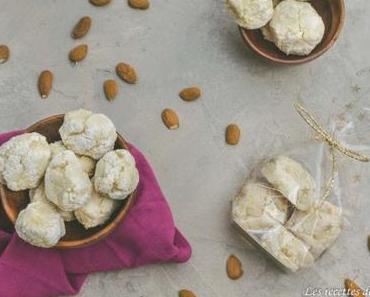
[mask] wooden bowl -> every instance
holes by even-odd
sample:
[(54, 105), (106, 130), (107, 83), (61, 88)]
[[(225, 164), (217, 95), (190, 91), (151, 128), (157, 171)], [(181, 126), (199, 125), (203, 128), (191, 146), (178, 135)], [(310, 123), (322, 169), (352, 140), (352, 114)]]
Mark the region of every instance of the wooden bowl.
[[(65, 235), (54, 248), (63, 249), (70, 249), (83, 247), (95, 243), (110, 234), (125, 217), (135, 198), (137, 192), (133, 192), (127, 199), (121, 201), (120, 207), (114, 212), (109, 220), (103, 225), (88, 229), (86, 229), (76, 220), (65, 223), (66, 227), (66, 233)], [(20, 211), (25, 208), (30, 201), (29, 198), (28, 190), (15, 192), (10, 190), (4, 185), (0, 185), (0, 197), (4, 210), (10, 221), (14, 224)], [(26, 129), (26, 132), (37, 132), (45, 136), (49, 143), (60, 140), (59, 129), (63, 122), (64, 115), (54, 115), (38, 122)], [(117, 133), (118, 137), (115, 146), (116, 149), (122, 148), (127, 149), (127, 144), (121, 135)]]
[(344, 0), (311, 0), (310, 2), (322, 18), (325, 25), (325, 31), (324, 36), (320, 44), (307, 56), (287, 55), (278, 49), (272, 42), (265, 40), (260, 29), (250, 30), (240, 27), (239, 28), (242, 37), (249, 48), (258, 55), (274, 63), (292, 65), (305, 63), (313, 60), (317, 58), (327, 51), (335, 42), (338, 38), (343, 27), (345, 15), (345, 7)]

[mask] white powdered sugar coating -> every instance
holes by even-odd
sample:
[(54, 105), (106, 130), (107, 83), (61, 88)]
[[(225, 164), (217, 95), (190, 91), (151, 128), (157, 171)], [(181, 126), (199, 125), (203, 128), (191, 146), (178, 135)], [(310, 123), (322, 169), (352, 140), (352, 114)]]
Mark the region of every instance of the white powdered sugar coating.
[(59, 131), (64, 145), (69, 149), (80, 155), (85, 155), (97, 160), (101, 158), (106, 152), (113, 150), (117, 135), (115, 127), (111, 120), (103, 114), (96, 114), (83, 109), (72, 111), (65, 114), (64, 121)]
[(120, 200), (124, 199), (136, 189), (139, 181), (139, 175), (136, 167), (135, 160), (129, 151), (122, 149), (109, 152), (97, 163), (94, 179), (94, 184), (96, 191), (111, 198)]
[(45, 172), (51, 157), (50, 149), (45, 137), (38, 133), (27, 133), (14, 137), (0, 147), (0, 181), (8, 186), (8, 188), (13, 191), (20, 191), (37, 187)]
[(72, 151), (68, 150), (60, 153), (53, 158), (46, 171), (45, 180), (45, 190), (47, 198), (61, 209), (64, 211), (73, 211), (83, 206), (91, 197), (92, 186), (89, 178), (86, 172), (82, 168), (81, 164), (75, 154)]
[(46, 248), (48, 248), (56, 245), (60, 239), (65, 235), (65, 227), (64, 222), (60, 214), (50, 204), (39, 201), (31, 203), (23, 210), (19, 214), (15, 224), (15, 228), (20, 238), (29, 243), (35, 246)]

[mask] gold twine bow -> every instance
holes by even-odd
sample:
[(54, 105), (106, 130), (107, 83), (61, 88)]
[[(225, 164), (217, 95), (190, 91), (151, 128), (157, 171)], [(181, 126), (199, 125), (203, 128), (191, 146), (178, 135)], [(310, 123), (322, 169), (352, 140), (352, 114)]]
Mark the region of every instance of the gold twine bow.
[(369, 162), (370, 158), (365, 155), (355, 151), (348, 148), (342, 144), (333, 136), (326, 131), (318, 122), (311, 113), (307, 110), (299, 103), (295, 103), (294, 106), (297, 112), (310, 127), (319, 134), (324, 141), (329, 145), (332, 158), (332, 172), (331, 177), (327, 184), (325, 191), (321, 199), (322, 202), (327, 199), (331, 193), (334, 187), (336, 170), (337, 172), (336, 163), (335, 152), (336, 150), (349, 157), (356, 160), (363, 162)]
[(346, 147), (342, 144), (335, 138), (326, 131), (318, 122), (309, 111), (307, 111), (300, 103), (295, 103), (294, 106), (299, 115), (304, 119), (306, 123), (320, 135), (325, 142), (327, 142), (330, 147), (339, 151), (345, 155), (356, 160), (363, 162), (369, 162), (370, 158), (367, 156), (358, 152), (352, 150)]

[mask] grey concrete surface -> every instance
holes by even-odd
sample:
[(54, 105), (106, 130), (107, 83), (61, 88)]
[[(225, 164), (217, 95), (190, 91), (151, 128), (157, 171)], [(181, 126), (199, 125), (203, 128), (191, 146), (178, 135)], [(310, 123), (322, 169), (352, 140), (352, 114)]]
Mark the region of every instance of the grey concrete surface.
[[(368, 167), (354, 163), (350, 174), (361, 175), (347, 202), (348, 223), (346, 229), (332, 249), (319, 260), (314, 268), (291, 275), (282, 272), (250, 246), (245, 244), (229, 224), (230, 199), (240, 188), (257, 156), (268, 153), (271, 146), (292, 145), (306, 139), (308, 129), (293, 111), (292, 102), (302, 100), (322, 118), (326, 120), (329, 114), (369, 105), (370, 83), (370, 57), (369, 52), (370, 2), (365, 0), (347, 0), (347, 17), (344, 31), (334, 48), (318, 60), (302, 66), (290, 67), (273, 66), (258, 59), (246, 49), (233, 22), (225, 10), (221, 0), (153, 0), (149, 11), (136, 11), (128, 7), (125, 0), (113, 0), (110, 6), (102, 8), (93, 7), (86, 1), (28, 0), (0, 1), (0, 43), (8, 44), (12, 54), (10, 61), (0, 66), (0, 130), (5, 131), (26, 126), (45, 116), (82, 107), (105, 113), (114, 121), (119, 131), (144, 152), (154, 167), (172, 210), (178, 226), (193, 245), (193, 256), (187, 264), (161, 264), (129, 270), (91, 275), (78, 297), (119, 296), (133, 297), (156, 296), (166, 297), (177, 296), (178, 289), (189, 288), (201, 297), (230, 296), (236, 297), (259, 296), (291, 297), (302, 295), (306, 287), (342, 287), (343, 278), (352, 277), (364, 287), (370, 286), (370, 255), (366, 247), (366, 238), (370, 233)], [(139, 85), (131, 86), (119, 81), (120, 94), (112, 104), (105, 100), (102, 89), (103, 79), (115, 78), (114, 67), (118, 61), (127, 61), (136, 67), (140, 77)], [(75, 68), (67, 60), (68, 51), (78, 43), (69, 37), (74, 22), (84, 15), (93, 17), (93, 28), (84, 40), (90, 47), (88, 58)], [(44, 69), (51, 69), (56, 76), (52, 95), (46, 100), (40, 100), (36, 87), (38, 75)], [(244, 264), (245, 274), (239, 281), (230, 281), (225, 275), (225, 261), (231, 253), (238, 255)], [(169, 132), (162, 124), (160, 114), (164, 107), (175, 108), (181, 119), (181, 129)], [(231, 122), (237, 122), (242, 130), (241, 143), (235, 147), (225, 146), (224, 141), (224, 127)], [(176, 97), (180, 89), (193, 84), (201, 86), (204, 94), (198, 102), (184, 103)]]

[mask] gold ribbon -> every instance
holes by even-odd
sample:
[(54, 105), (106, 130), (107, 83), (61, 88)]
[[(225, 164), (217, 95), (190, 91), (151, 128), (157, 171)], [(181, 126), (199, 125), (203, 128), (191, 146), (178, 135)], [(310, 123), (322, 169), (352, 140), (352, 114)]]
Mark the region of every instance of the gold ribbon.
[(367, 156), (358, 152), (352, 150), (346, 147), (342, 144), (335, 138), (326, 131), (318, 122), (309, 111), (304, 108), (301, 104), (295, 102), (294, 106), (299, 115), (304, 119), (306, 123), (320, 135), (325, 142), (327, 142), (330, 147), (337, 150), (347, 156), (353, 159), (363, 162), (369, 162), (370, 158)]
[(334, 187), (335, 181), (335, 175), (337, 170), (335, 152), (336, 150), (349, 157), (356, 160), (363, 162), (369, 162), (370, 158), (365, 155), (350, 149), (346, 147), (342, 144), (333, 136), (326, 131), (319, 123), (310, 112), (306, 109), (299, 103), (295, 103), (294, 106), (298, 113), (311, 128), (318, 133), (325, 142), (329, 145), (332, 159), (332, 172), (331, 177), (327, 184), (325, 191), (321, 199), (322, 202), (327, 199), (331, 193)]

